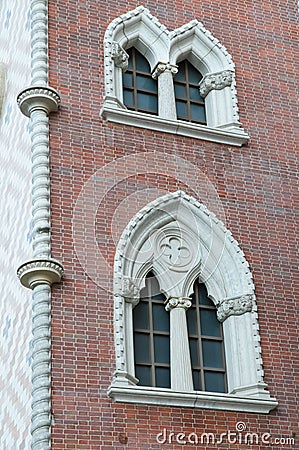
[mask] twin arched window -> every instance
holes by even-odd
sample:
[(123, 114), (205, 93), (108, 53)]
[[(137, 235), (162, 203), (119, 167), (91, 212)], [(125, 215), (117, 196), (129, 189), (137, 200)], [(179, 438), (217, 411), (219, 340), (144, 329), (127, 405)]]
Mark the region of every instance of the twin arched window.
[(140, 6), (112, 21), (105, 32), (105, 98), (101, 113), (106, 120), (123, 124), (217, 142), (240, 146), (248, 142), (248, 136), (243, 129), (239, 120), (234, 64), (230, 55), (224, 46), (206, 30), (201, 22), (194, 20), (171, 32), (163, 25), (144, 7)]
[[(129, 110), (158, 115), (158, 104), (159, 100), (158, 91), (158, 81), (152, 77), (150, 65), (146, 59), (136, 48), (133, 47), (126, 51), (128, 55), (128, 66), (126, 70), (123, 74), (123, 100), (124, 104)], [(206, 116), (204, 99), (200, 96), (199, 84), (203, 77), (201, 73), (187, 60), (184, 60), (178, 64), (177, 71), (174, 77), (174, 89), (176, 112), (177, 119), (206, 125)]]
[(193, 198), (180, 191), (159, 198), (144, 207), (128, 224), (119, 242), (115, 256), (114, 309), (116, 368), (108, 393), (116, 402), (125, 402), (218, 409), (267, 413), (278, 404), (271, 396), (263, 379), (263, 374), (254, 287), (247, 261), (237, 243), (221, 221)]
[[(165, 311), (166, 296), (160, 292), (159, 284), (153, 273), (149, 272), (146, 278), (146, 284), (140, 295), (140, 300), (133, 310), (134, 345), (135, 375), (139, 381), (138, 385), (166, 388), (171, 388), (170, 345), (170, 323), (169, 312)], [(217, 319), (215, 305), (208, 297), (205, 285), (196, 281), (194, 285), (194, 292), (191, 297), (191, 306), (187, 312), (187, 323), (192, 370), (193, 388), (197, 391), (226, 392), (225, 358), (222, 325)]]

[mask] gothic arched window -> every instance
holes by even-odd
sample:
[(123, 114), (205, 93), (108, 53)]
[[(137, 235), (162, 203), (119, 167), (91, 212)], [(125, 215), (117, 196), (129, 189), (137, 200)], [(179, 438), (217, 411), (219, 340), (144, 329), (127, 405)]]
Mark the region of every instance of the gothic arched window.
[(203, 77), (201, 73), (186, 59), (178, 64), (178, 70), (174, 77), (174, 84), (177, 118), (186, 121), (200, 123), (206, 125), (205, 101), (200, 94), (199, 84)]
[(158, 114), (158, 96), (157, 81), (152, 78), (151, 73), (150, 66), (148, 62), (138, 50), (133, 47), (126, 51), (129, 56), (127, 69), (123, 75), (123, 97), (125, 106), (129, 109), (152, 114)]
[(203, 205), (180, 190), (159, 198), (148, 204), (133, 217), (123, 232), (117, 247), (115, 262), (114, 294), (115, 304), (114, 310), (116, 369), (108, 394), (117, 402), (126, 402), (267, 413), (278, 404), (271, 396), (264, 382), (255, 291), (251, 273), (243, 252), (223, 223)]
[(208, 297), (207, 289), (204, 284), (196, 281), (194, 285), (194, 292), (191, 297), (191, 307), (186, 311), (187, 318), (190, 352), (192, 368), (192, 373), (194, 390), (198, 390), (214, 392), (227, 392), (226, 384), (225, 361), (224, 345), (222, 325), (217, 319), (216, 307)]
[(105, 98), (101, 113), (106, 120), (123, 124), (217, 142), (240, 146), (248, 142), (248, 137), (239, 120), (235, 75), (235, 67), (231, 57), (224, 46), (206, 30), (201, 22), (194, 20), (171, 32), (154, 17), (150, 13), (145, 7), (141, 6), (113, 20), (105, 32)]

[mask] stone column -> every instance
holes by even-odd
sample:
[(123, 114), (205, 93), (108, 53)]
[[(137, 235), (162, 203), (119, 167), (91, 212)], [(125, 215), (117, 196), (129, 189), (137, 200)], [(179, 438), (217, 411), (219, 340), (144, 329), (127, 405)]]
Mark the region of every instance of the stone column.
[(172, 65), (168, 63), (159, 62), (155, 68), (152, 74), (153, 79), (158, 79), (158, 99), (159, 97), (158, 111), (159, 117), (171, 120), (176, 120), (177, 116), (176, 111), (175, 96), (174, 92), (173, 77), (177, 72), (178, 70), (176, 65)]
[(165, 309), (170, 312), (170, 353), (171, 375), (171, 388), (180, 391), (193, 391), (193, 384), (191, 362), (189, 346), (186, 315), (186, 311), (191, 305), (190, 299), (181, 297), (177, 298), (172, 297), (168, 299), (168, 302)]

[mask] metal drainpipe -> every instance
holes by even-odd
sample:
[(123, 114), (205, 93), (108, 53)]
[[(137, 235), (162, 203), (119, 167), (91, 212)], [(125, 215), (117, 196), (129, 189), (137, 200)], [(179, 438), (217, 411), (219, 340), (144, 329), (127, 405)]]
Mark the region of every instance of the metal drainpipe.
[(51, 335), (50, 327), (51, 295), (51, 284), (60, 282), (63, 272), (63, 267), (58, 261), (51, 259), (50, 234), (50, 177), (49, 154), (49, 113), (58, 110), (60, 102), (59, 94), (48, 85), (48, 0), (31, 0), (31, 74), (32, 84), (18, 95), (17, 101), (22, 113), (31, 119), (32, 162), (32, 210), (33, 232), (33, 259), (22, 264), (17, 271), (20, 281), (24, 286), (33, 290), (32, 301), (33, 316), (32, 321), (33, 344), (32, 367), (32, 404), (31, 429), (32, 439), (31, 446), (32, 450), (50, 450), (51, 446)]

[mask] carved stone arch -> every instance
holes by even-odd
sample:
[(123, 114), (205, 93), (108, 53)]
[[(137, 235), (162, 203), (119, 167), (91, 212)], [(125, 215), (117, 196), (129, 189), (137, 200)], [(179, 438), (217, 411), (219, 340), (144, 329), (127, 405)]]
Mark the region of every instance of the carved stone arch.
[[(182, 191), (178, 191), (166, 195), (148, 204), (133, 217), (125, 229), (118, 243), (115, 258), (114, 291), (116, 370), (112, 383), (109, 389), (109, 395), (118, 401), (137, 402), (169, 405), (205, 407), (243, 411), (268, 412), (277, 405), (276, 400), (271, 398), (263, 379), (263, 373), (257, 311), (253, 282), (247, 261), (237, 242), (221, 221), (203, 205)], [(222, 322), (226, 349), (228, 392), (221, 397), (217, 396), (211, 400), (211, 392), (208, 401), (204, 393), (180, 392), (173, 394), (164, 389), (138, 387), (135, 376), (132, 310), (139, 300), (140, 291), (145, 284), (145, 277), (149, 270), (153, 270), (157, 278), (161, 289), (168, 297), (186, 299), (192, 292), (192, 287), (196, 278), (205, 283), (210, 297), (216, 305), (218, 318)]]
[(125, 50), (133, 46), (137, 48), (140, 52), (148, 61), (153, 71), (158, 61), (168, 62), (168, 51), (169, 47), (168, 30), (154, 17), (150, 13), (145, 7), (139, 6), (134, 10), (122, 15), (111, 22), (105, 33), (104, 39), (105, 83), (106, 96), (111, 96), (122, 100), (121, 85), (122, 80), (121, 73), (126, 67), (128, 56)]

